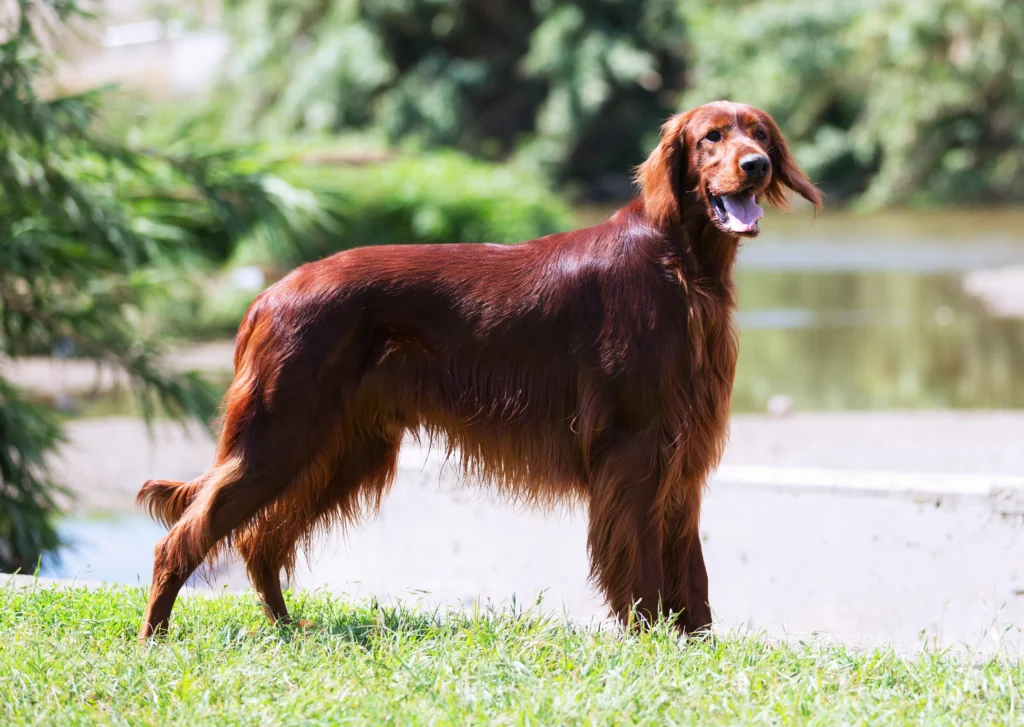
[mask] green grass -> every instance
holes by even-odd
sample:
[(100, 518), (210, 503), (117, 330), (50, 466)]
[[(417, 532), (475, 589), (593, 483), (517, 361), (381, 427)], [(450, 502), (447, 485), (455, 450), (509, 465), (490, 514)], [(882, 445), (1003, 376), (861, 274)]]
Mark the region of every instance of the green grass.
[(146, 598), (141, 588), (102, 591), (0, 587), (0, 724), (519, 724), (542, 725), (581, 724), (842, 724), (1003, 725), (1017, 722), (1024, 667), (1000, 658), (978, 663), (947, 653), (924, 652), (907, 659), (890, 651), (854, 651), (842, 647), (775, 644), (749, 636), (728, 636), (707, 642), (678, 640), (665, 627), (643, 636), (579, 628), (521, 613), (454, 615), (354, 603), (324, 595), (291, 594), (293, 614), (319, 624), (307, 630), (270, 627), (252, 595), (189, 598), (178, 604), (169, 638), (140, 647), (134, 637)]

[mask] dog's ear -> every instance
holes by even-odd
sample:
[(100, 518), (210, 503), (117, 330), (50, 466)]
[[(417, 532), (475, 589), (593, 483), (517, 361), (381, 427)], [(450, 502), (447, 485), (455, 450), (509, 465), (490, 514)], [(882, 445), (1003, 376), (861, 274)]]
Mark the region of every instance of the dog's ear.
[(680, 207), (683, 191), (682, 187), (688, 164), (687, 141), (685, 135), (689, 114), (680, 114), (671, 118), (662, 125), (659, 145), (637, 169), (636, 178), (648, 219), (657, 226), (670, 222), (677, 222), (680, 218)]
[(791, 153), (785, 139), (774, 120), (766, 114), (762, 113), (762, 121), (769, 131), (770, 137), (770, 147), (768, 151), (772, 166), (771, 179), (764, 193), (764, 197), (769, 203), (778, 208), (787, 208), (786, 189), (791, 189), (814, 205), (816, 214), (821, 210), (823, 198), (823, 193), (813, 184), (799, 167)]

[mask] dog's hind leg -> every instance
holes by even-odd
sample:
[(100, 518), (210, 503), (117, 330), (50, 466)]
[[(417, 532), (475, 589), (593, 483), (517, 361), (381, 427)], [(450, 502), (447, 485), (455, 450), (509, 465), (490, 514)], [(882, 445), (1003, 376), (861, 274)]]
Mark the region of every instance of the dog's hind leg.
[(253, 469), (240, 460), (232, 458), (213, 469), (204, 488), (167, 535), (155, 547), (153, 580), (150, 597), (139, 633), (140, 640), (166, 629), (174, 602), (180, 589), (218, 543), (235, 529), (253, 516), (275, 493), (279, 485), (274, 479), (263, 476), (254, 476)]
[(218, 456), (218, 464), (203, 477), (203, 485), (169, 533), (156, 545), (151, 593), (139, 634), (141, 639), (165, 629), (178, 592), (192, 574), (221, 542), (249, 523), (303, 474), (329, 465), (332, 459), (327, 429), (313, 425), (307, 432), (288, 424), (298, 416), (270, 418), (263, 413), (238, 417), (229, 412), (223, 430), (238, 434), (228, 439), (222, 430), (221, 443), (223, 450)]
[(313, 482), (308, 478), (291, 484), (285, 492), (267, 506), (235, 536), (235, 547), (245, 563), (252, 585), (260, 595), (266, 615), (275, 623), (284, 624), (290, 622), (281, 584), (281, 568), (291, 570), (295, 562), (297, 545), (304, 532), (311, 530), (333, 510), (335, 502), (327, 485), (329, 473), (320, 482)]
[[(659, 613), (664, 585), (662, 561), (662, 530), (654, 511), (658, 486), (657, 465), (657, 448), (649, 445), (647, 436), (616, 441), (594, 469), (590, 485), (588, 548), (591, 559), (591, 578), (605, 594), (612, 611), (624, 625), (640, 627), (653, 623)], [(630, 625), (634, 607), (640, 620)]]
[(335, 460), (328, 477), (320, 482), (296, 483), (270, 505), (236, 538), (236, 547), (243, 558), (254, 587), (260, 593), (267, 616), (276, 623), (289, 623), (289, 617), (282, 590), (281, 575), (283, 570), (288, 579), (292, 577), (299, 546), (313, 546), (312, 539), (338, 520), (343, 527), (354, 523), (367, 511), (375, 511), (394, 477), (401, 436), (364, 435), (347, 443), (342, 452)]

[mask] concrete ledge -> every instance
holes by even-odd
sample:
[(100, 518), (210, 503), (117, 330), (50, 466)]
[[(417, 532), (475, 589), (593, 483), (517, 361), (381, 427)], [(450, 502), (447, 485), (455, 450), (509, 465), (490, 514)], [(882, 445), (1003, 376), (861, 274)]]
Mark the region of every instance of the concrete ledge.
[(978, 497), (1012, 501), (1024, 498), (1024, 476), (985, 474), (856, 470), (810, 467), (785, 467), (746, 465), (724, 465), (713, 476), (714, 485), (735, 485), (784, 490), (802, 490), (877, 495), (951, 496)]
[[(934, 497), (939, 496), (979, 497), (1014, 502), (1024, 489), (1024, 446), (1020, 446), (1024, 423), (1023, 411), (886, 411), (882, 412), (807, 412), (778, 418), (759, 415), (740, 415), (732, 417), (732, 434), (722, 465), (712, 482), (715, 487), (747, 486), (798, 492), (812, 490), (851, 494)], [(134, 496), (146, 479), (189, 480), (206, 470), (214, 456), (214, 441), (197, 425), (185, 429), (168, 422), (155, 422), (149, 431), (142, 422), (125, 416), (72, 421), (67, 427), (69, 439), (55, 464), (55, 475), (74, 490), (79, 508), (96, 511), (134, 511)], [(450, 490), (454, 485), (456, 468), (443, 466), (441, 446), (432, 451), (408, 438), (401, 451), (398, 490), (416, 481)]]

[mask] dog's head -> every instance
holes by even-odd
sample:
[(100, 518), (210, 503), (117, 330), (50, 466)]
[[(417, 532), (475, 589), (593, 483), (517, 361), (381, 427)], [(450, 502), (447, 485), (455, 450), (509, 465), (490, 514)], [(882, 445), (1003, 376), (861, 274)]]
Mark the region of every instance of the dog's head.
[(756, 236), (759, 231), (758, 221), (763, 212), (757, 202), (766, 201), (776, 207), (786, 207), (786, 188), (791, 189), (821, 209), (822, 194), (798, 167), (777, 125), (767, 113), (749, 106), (720, 100), (701, 106), (673, 117), (662, 126), (660, 144), (639, 168), (637, 176), (648, 217), (657, 225), (681, 221), (684, 215), (700, 214), (724, 233), (736, 236)]

